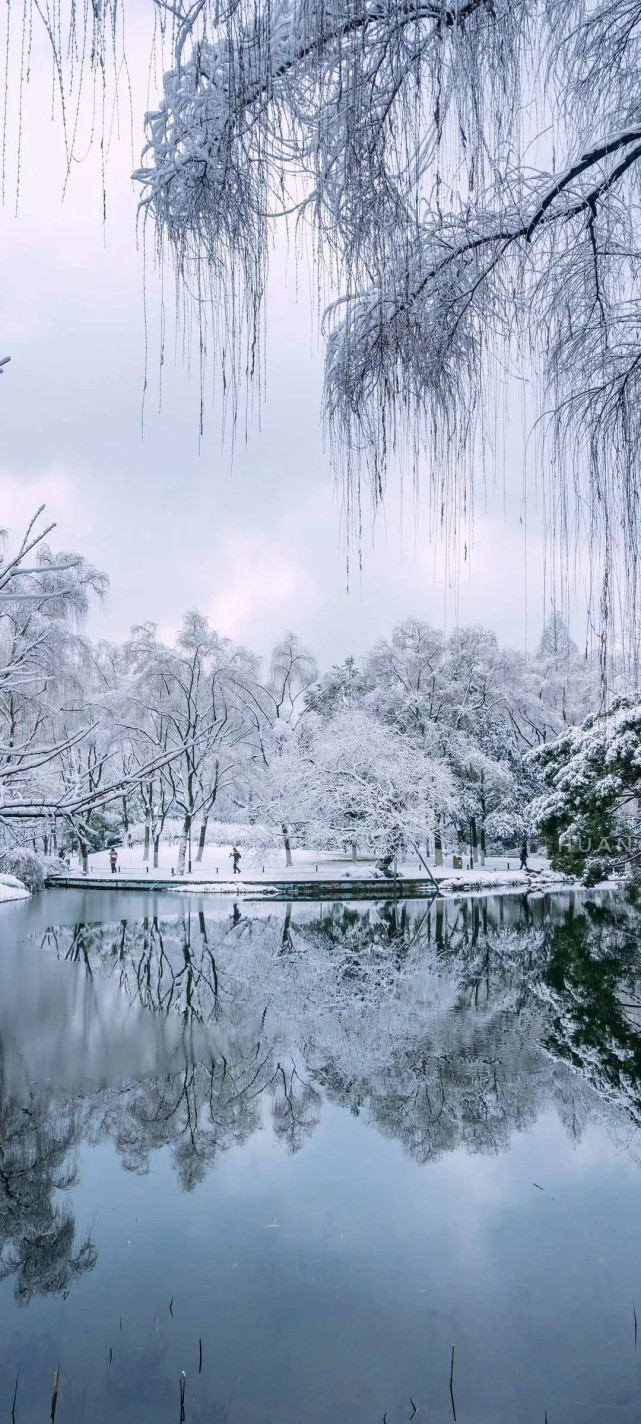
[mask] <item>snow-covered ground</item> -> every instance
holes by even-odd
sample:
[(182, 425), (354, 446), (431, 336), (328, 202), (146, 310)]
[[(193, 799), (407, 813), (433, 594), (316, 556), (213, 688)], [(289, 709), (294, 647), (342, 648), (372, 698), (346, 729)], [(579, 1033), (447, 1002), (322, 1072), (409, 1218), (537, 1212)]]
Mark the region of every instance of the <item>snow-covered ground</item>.
[[(386, 883), (375, 871), (375, 859), (362, 857), (355, 861), (350, 857), (306, 850), (294, 850), (292, 867), (285, 866), (285, 852), (241, 847), (240, 873), (234, 878), (231, 845), (205, 846), (201, 862), (197, 862), (193, 850), (191, 875), (185, 869), (185, 878), (200, 886), (211, 885), (212, 889), (232, 885), (240, 892), (248, 884), (290, 881), (321, 881), (378, 878), (382, 886)], [(464, 861), (464, 869), (453, 869), (451, 852), (445, 858), (446, 864), (439, 867), (430, 866), (431, 873), (444, 891), (472, 890), (495, 886), (516, 887), (536, 883), (557, 883), (564, 878), (552, 873), (544, 857), (532, 856), (529, 860), (529, 872), (519, 871), (519, 856), (487, 857), (485, 867), (469, 868), (469, 861)], [(118, 850), (118, 877), (123, 878), (149, 878), (149, 882), (170, 881), (177, 875), (177, 845), (161, 845), (157, 870), (143, 859), (142, 846), (135, 845), (130, 849), (123, 847)], [(416, 855), (398, 862), (398, 874), (403, 878), (430, 879)], [(110, 875), (109, 851), (100, 851), (91, 856), (88, 877)], [(71, 871), (77, 873), (81, 868), (75, 855), (71, 861)]]
[(9, 875), (0, 875), (0, 903), (25, 899), (30, 897), (30, 893), (18, 879)]

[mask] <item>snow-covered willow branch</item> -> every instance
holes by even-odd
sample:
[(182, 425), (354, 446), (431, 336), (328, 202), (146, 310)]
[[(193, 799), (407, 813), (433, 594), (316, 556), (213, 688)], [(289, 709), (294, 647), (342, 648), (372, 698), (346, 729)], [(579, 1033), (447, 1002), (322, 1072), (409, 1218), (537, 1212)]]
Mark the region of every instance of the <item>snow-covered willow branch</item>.
[[(380, 500), (390, 459), (406, 450), (417, 471), (427, 455), (436, 513), (454, 524), (469, 506), (481, 438), (489, 433), (495, 372), (513, 360), (515, 336), (534, 367), (541, 411), (552, 412), (553, 454), (561, 482), (551, 501), (565, 530), (573, 501), (597, 567), (604, 563), (603, 616), (611, 616), (613, 536), (621, 527), (628, 589), (635, 589), (638, 507), (638, 168), (641, 152), (639, 91), (641, 15), (640, 0), (361, 0), (192, 0), (149, 0), (150, 30), (158, 53), (171, 54), (158, 107), (147, 116), (147, 140), (139, 172), (142, 211), (152, 219), (161, 254), (167, 245), (176, 265), (182, 311), (195, 309), (202, 353), (209, 323), (231, 401), (257, 370), (261, 316), (273, 222), (289, 212), (309, 222), (322, 285), (343, 295), (329, 307), (325, 405), (335, 460), (345, 475), (349, 505), (358, 520), (361, 480)], [(36, 0), (34, 11), (50, 40), (68, 152), (74, 152), (78, 86), (92, 69), (102, 85), (110, 58), (115, 73), (125, 40), (112, 0), (83, 6)], [(19, 92), (27, 79), (33, 22), (26, 0)]]
[(389, 462), (407, 452), (416, 472), (428, 460), (436, 514), (458, 527), (495, 414), (496, 376), (513, 364), (515, 343), (550, 433), (549, 465), (558, 484), (551, 501), (559, 529), (587, 540), (594, 569), (605, 570), (601, 593), (604, 624), (613, 615), (612, 561), (621, 545), (628, 591), (634, 590), (637, 574), (639, 459), (639, 222), (641, 4), (570, 0), (477, 0), (456, 4), (407, 0), (336, 0), (322, 7), (305, 0), (243, 4), (215, 28), (202, 9), (188, 36), (183, 28), (159, 107), (147, 117), (148, 140), (139, 172), (143, 207), (174, 254), (180, 281), (197, 294), (201, 322), (213, 297), (219, 358), (241, 360), (238, 332), (248, 324), (253, 366), (273, 219), (291, 210), (310, 221), (320, 270), (343, 295), (328, 308), (325, 406), (335, 463), (345, 476), (348, 505), (358, 522), (363, 478), (377, 502), (382, 496)]
[[(132, 774), (112, 778), (104, 783), (100, 782), (95, 786), (88, 785), (88, 776), (80, 775), (70, 786), (61, 790), (58, 796), (51, 797), (11, 798), (0, 802), (0, 822), (48, 817), (70, 817), (84, 814), (107, 805), (131, 791), (158, 772), (171, 766), (184, 752), (183, 748), (171, 750), (140, 763)], [(96, 728), (90, 727), (60, 745), (45, 749), (40, 753), (32, 753), (33, 762), (28, 762), (24, 770), (31, 772), (56, 759), (90, 735)], [(20, 766), (0, 770), (0, 786), (21, 772)], [(109, 756), (105, 755), (97, 766), (100, 773), (108, 763)], [(206, 733), (202, 733), (189, 744), (188, 750), (193, 749)]]
[[(596, 142), (559, 174), (520, 175), (511, 203), (477, 208), (472, 226), (469, 213), (431, 216), (374, 283), (342, 300), (329, 312), (325, 404), (335, 452), (347, 451), (348, 468), (366, 469), (375, 500), (381, 497), (390, 453), (408, 424), (431, 457), (436, 507), (459, 509), (465, 497), (466, 456), (472, 452), (485, 369), (496, 336), (508, 343), (516, 323), (530, 350), (541, 357), (557, 438), (556, 455), (561, 499), (569, 497), (572, 475), (577, 503), (587, 496), (587, 532), (595, 547), (603, 533), (606, 562), (622, 545), (611, 536), (621, 529), (629, 590), (635, 590), (637, 574), (639, 465), (638, 370), (641, 353), (636, 332), (639, 311), (633, 299), (637, 265), (632, 227), (633, 204), (625, 182), (637, 184), (641, 152), (641, 126), (637, 125)], [(611, 613), (605, 584), (604, 619)]]
[[(482, 465), (496, 457), (497, 402), (509, 396), (508, 371), (531, 379), (533, 420), (543, 416), (550, 439), (539, 461), (549, 523), (571, 549), (570, 535), (586, 545), (601, 591), (602, 626), (613, 619), (615, 561), (621, 552), (631, 624), (635, 624), (639, 534), (641, 325), (640, 318), (641, 0), (325, 0), (148, 0), (155, 54), (169, 54), (160, 102), (146, 117), (146, 144), (136, 177), (161, 259), (167, 251), (176, 265), (179, 314), (195, 320), (202, 363), (210, 340), (231, 405), (260, 369), (261, 317), (274, 224), (294, 217), (301, 244), (306, 230), (318, 275), (318, 300), (327, 303), (326, 413), (332, 449), (355, 524), (360, 521), (361, 485), (380, 501), (390, 463), (406, 462), (416, 475), (427, 467), (435, 515), (458, 533)], [(39, 0), (36, 8), (52, 44), (68, 149), (73, 152), (76, 112), (72, 99), (86, 70), (101, 78), (123, 43), (112, 0), (84, 6)], [(30, 0), (26, 0), (21, 76), (27, 74), (31, 39)]]
[[(160, 245), (169, 242), (181, 285), (194, 293), (204, 321), (207, 298), (218, 323), (219, 355), (227, 372), (228, 352), (240, 359), (239, 338), (246, 327), (251, 345), (247, 365), (254, 370), (271, 232), (270, 218), (289, 212), (311, 215), (337, 268), (384, 263), (396, 246), (398, 232), (411, 230), (415, 220), (413, 191), (417, 148), (422, 148), (423, 97), (420, 80), (422, 64), (439, 71), (443, 117), (449, 105), (440, 42), (446, 33), (456, 35), (454, 46), (468, 49), (467, 32), (479, 13), (489, 10), (486, 0), (451, 5), (413, 0), (336, 0), (322, 7), (305, 0), (280, 0), (276, 5), (238, 4), (225, 24), (212, 31), (206, 10), (199, 13), (200, 34), (191, 34), (188, 54), (183, 29), (176, 46), (176, 64), (165, 76), (162, 103), (147, 119), (148, 141), (137, 177), (142, 186), (142, 209), (153, 216)], [(490, 73), (494, 60), (491, 43), (482, 66)]]

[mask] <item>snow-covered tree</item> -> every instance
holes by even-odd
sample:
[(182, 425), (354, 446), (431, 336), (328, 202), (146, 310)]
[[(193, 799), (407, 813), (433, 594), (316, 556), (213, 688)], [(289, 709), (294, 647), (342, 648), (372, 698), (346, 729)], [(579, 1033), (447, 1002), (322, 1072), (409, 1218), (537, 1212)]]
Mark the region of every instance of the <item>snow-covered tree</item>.
[[(63, 816), (64, 793), (60, 781), (61, 759), (75, 756), (85, 731), (76, 722), (72, 726), (63, 709), (81, 695), (89, 647), (77, 629), (86, 614), (91, 593), (103, 594), (108, 580), (78, 554), (53, 555), (46, 541), (55, 526), (42, 526), (39, 508), (14, 552), (5, 547), (0, 557), (0, 823), (19, 839), (34, 821), (48, 833), (57, 815)], [(89, 784), (74, 783), (76, 797), (93, 790)]]
[[(391, 640), (378, 643), (365, 659), (366, 705), (384, 720), (419, 742), (427, 753), (444, 757), (454, 779), (455, 791), (448, 818), (461, 847), (469, 845), (473, 856), (484, 860), (488, 835), (504, 844), (524, 835), (523, 808), (536, 789), (533, 773), (524, 769), (523, 753), (529, 744), (524, 728), (530, 729), (527, 715), (532, 694), (523, 657), (499, 647), (495, 634), (480, 627), (455, 629), (449, 637), (418, 619), (408, 619), (394, 629)], [(441, 860), (444, 825), (435, 827), (436, 858)]]
[(599, 686), (600, 671), (598, 656), (586, 652), (581, 654), (576, 643), (571, 637), (566, 619), (554, 610), (545, 625), (538, 648), (529, 668), (529, 672), (535, 694), (535, 707), (533, 719), (540, 741), (556, 735), (567, 726), (579, 723), (598, 705), (603, 689)]
[(270, 725), (279, 721), (294, 725), (303, 711), (306, 695), (315, 682), (318, 674), (316, 662), (311, 652), (296, 635), (289, 630), (272, 650), (267, 677), (262, 686), (263, 700)]
[(177, 861), (179, 873), (184, 872), (187, 850), (195, 823), (200, 818), (199, 851), (204, 846), (208, 816), (222, 793), (238, 784), (255, 752), (252, 742), (253, 729), (245, 711), (243, 689), (255, 679), (256, 666), (250, 655), (218, 636), (200, 614), (193, 612), (185, 616), (174, 647), (163, 646), (156, 639), (153, 627), (140, 628), (130, 650), (136, 668), (134, 700), (140, 714), (134, 726), (140, 739), (160, 762), (171, 793), (154, 791), (149, 811), (158, 833), (158, 816), (162, 805), (164, 816), (169, 803), (177, 809), (183, 823)]
[(97, 844), (110, 819), (116, 826), (117, 812), (105, 811), (134, 792), (141, 779), (176, 755), (175, 748), (133, 766), (123, 754), (122, 729), (115, 708), (123, 693), (118, 684), (122, 660), (105, 643), (94, 648), (78, 627), (87, 612), (91, 595), (102, 595), (108, 580), (78, 554), (53, 554), (45, 539), (55, 526), (40, 527), (38, 510), (16, 550), (1, 553), (0, 570), (0, 826), (3, 838), (11, 844), (42, 836), (44, 851), (54, 847), (57, 828), (72, 827), (86, 868), (88, 851)]
[(362, 705), (368, 688), (367, 679), (353, 656), (348, 656), (342, 664), (335, 665), (316, 682), (305, 694), (305, 704), (307, 709), (318, 713), (323, 716), (334, 716), (337, 712)]
[(459, 734), (450, 738), (448, 759), (456, 777), (456, 788), (454, 817), (461, 846), (469, 845), (472, 861), (485, 865), (488, 829), (502, 830), (499, 839), (514, 845), (521, 831), (513, 809), (517, 796), (513, 770), (504, 758), (490, 756), (477, 742)]
[(295, 733), (291, 733), (280, 757), (275, 759), (272, 776), (278, 813), (287, 804), (291, 824), (296, 826), (307, 844), (338, 848), (351, 846), (354, 858), (358, 845), (390, 858), (406, 847), (414, 849), (432, 835), (435, 822), (450, 808), (453, 799), (451, 779), (444, 763), (435, 757), (429, 757), (416, 744), (363, 709), (340, 711), (331, 719), (310, 715)]
[[(180, 816), (183, 830), (178, 863), (182, 870), (192, 834), (197, 834), (196, 858), (202, 857), (210, 813), (266, 822), (283, 842), (288, 866), (294, 842), (367, 844), (377, 849), (428, 838), (438, 861), (448, 834), (483, 860), (486, 848), (509, 845), (526, 834), (541, 762), (524, 754), (600, 705), (602, 693), (596, 662), (579, 654), (562, 619), (554, 615), (532, 660), (499, 645), (496, 635), (481, 627), (457, 628), (447, 635), (417, 618), (406, 619), (359, 660), (349, 658), (320, 678), (312, 653), (290, 632), (276, 645), (263, 676), (256, 655), (218, 636), (199, 613), (186, 614), (174, 645), (160, 643), (153, 623), (137, 627), (125, 644), (93, 643), (79, 629), (91, 595), (102, 592), (106, 581), (79, 555), (53, 555), (34, 522), (16, 551), (0, 561), (0, 825), (5, 842), (41, 842), (45, 851), (53, 848), (61, 825), (73, 830), (84, 864), (108, 831), (125, 831), (132, 815), (145, 821), (144, 857), (158, 863), (160, 837), (169, 817)], [(373, 764), (378, 756), (390, 789), (384, 815), (382, 784)], [(423, 800), (424, 788), (437, 774), (446, 780)], [(392, 826), (396, 814), (406, 821), (406, 834)]]
[(556, 739), (532, 752), (530, 756), (545, 786), (544, 794), (534, 802), (533, 811), (553, 866), (583, 876), (587, 883), (595, 883), (613, 870), (638, 861), (641, 847), (639, 808), (641, 793), (641, 702), (619, 698), (610, 710), (587, 718), (580, 726), (569, 728)]
[(292, 865), (292, 842), (295, 826), (299, 821), (295, 797), (291, 794), (294, 772), (291, 756), (296, 750), (295, 728), (305, 713), (307, 700), (318, 676), (316, 661), (310, 651), (295, 634), (288, 630), (283, 638), (273, 647), (265, 679), (246, 684), (244, 704), (253, 728), (257, 749), (257, 774), (251, 790), (255, 803), (255, 811), (273, 825), (278, 825), (284, 848), (287, 868)]

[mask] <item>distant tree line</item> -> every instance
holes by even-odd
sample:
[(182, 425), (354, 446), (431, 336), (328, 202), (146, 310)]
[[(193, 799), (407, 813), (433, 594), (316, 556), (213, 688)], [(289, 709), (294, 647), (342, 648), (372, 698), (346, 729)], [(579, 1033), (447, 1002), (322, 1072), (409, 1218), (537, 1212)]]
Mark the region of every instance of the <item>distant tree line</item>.
[[(162, 642), (153, 623), (134, 627), (125, 643), (92, 642), (81, 628), (91, 599), (105, 594), (107, 579), (78, 554), (52, 554), (40, 510), (15, 551), (5, 545), (0, 562), (0, 832), (5, 868), (17, 847), (51, 856), (74, 844), (86, 869), (89, 852), (142, 826), (142, 858), (155, 868), (163, 836), (179, 834), (177, 869), (183, 872), (191, 843), (197, 863), (202, 857), (211, 820), (244, 823), (255, 846), (280, 846), (289, 865), (295, 846), (390, 856), (408, 851), (440, 863), (445, 847), (462, 848), (482, 865), (488, 851), (518, 846), (541, 823), (549, 839), (555, 827), (545, 795), (563, 758), (575, 756), (582, 722), (598, 728), (602, 696), (598, 660), (579, 651), (559, 613), (552, 614), (532, 657), (500, 646), (495, 633), (476, 625), (447, 634), (409, 617), (359, 659), (351, 657), (320, 675), (312, 652), (290, 631), (276, 644), (265, 667), (256, 653), (223, 637), (196, 611), (186, 612), (173, 645)], [(625, 793), (635, 796), (633, 756)]]

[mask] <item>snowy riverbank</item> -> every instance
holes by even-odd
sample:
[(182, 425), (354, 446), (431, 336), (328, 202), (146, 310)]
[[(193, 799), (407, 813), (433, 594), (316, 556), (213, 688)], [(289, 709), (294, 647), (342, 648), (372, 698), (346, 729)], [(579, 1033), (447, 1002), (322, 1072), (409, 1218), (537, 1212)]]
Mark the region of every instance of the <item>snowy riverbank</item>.
[(8, 875), (0, 875), (0, 903), (10, 902), (30, 898), (30, 893), (19, 880), (12, 876)]
[[(293, 865), (287, 866), (283, 850), (240, 847), (240, 874), (235, 879), (263, 880), (348, 878), (367, 878), (376, 876), (376, 856), (360, 856), (355, 860), (347, 855), (337, 855), (329, 852), (298, 849), (293, 851)], [(150, 875), (155, 879), (171, 878), (177, 874), (177, 845), (165, 844), (160, 846), (158, 867), (144, 861), (141, 845), (118, 847), (118, 874)], [(431, 876), (448, 880), (457, 877), (475, 878), (479, 876), (522, 877), (527, 881), (527, 873), (518, 870), (518, 853), (511, 856), (487, 856), (485, 867), (457, 870), (452, 867), (452, 856), (450, 852), (443, 867), (428, 863)], [(219, 879), (234, 880), (232, 869), (232, 843), (217, 846), (205, 845), (201, 861), (196, 861), (195, 848), (192, 856), (191, 873), (194, 879), (215, 881)], [(398, 874), (405, 878), (430, 878), (416, 854), (398, 860)], [(91, 872), (110, 873), (110, 851), (102, 850), (91, 855), (89, 861)], [(532, 872), (550, 871), (547, 860), (540, 856), (531, 856), (528, 864)], [(73, 855), (70, 868), (76, 872), (80, 867), (78, 857)]]
[[(452, 865), (430, 866), (429, 874), (415, 856), (398, 863), (398, 880), (386, 879), (377, 872), (374, 858), (353, 859), (306, 851), (295, 851), (293, 864), (287, 868), (281, 852), (242, 850), (239, 875), (233, 876), (231, 846), (205, 847), (201, 862), (192, 861), (192, 869), (178, 875), (176, 847), (162, 846), (157, 869), (144, 861), (140, 846), (119, 849), (116, 873), (112, 876), (108, 850), (91, 855), (87, 875), (82, 877), (82, 883), (123, 887), (128, 883), (176, 891), (256, 897), (281, 896), (291, 887), (293, 895), (335, 892), (342, 886), (353, 897), (358, 885), (372, 894), (375, 886), (383, 896), (394, 887), (397, 892), (406, 882), (409, 894), (428, 894), (436, 884), (443, 895), (484, 893), (491, 890), (510, 892), (559, 888), (573, 883), (566, 877), (552, 871), (543, 857), (531, 857), (528, 872), (518, 869), (518, 857), (488, 857), (485, 867), (454, 869)], [(76, 883), (82, 872), (75, 856), (67, 876)]]

